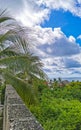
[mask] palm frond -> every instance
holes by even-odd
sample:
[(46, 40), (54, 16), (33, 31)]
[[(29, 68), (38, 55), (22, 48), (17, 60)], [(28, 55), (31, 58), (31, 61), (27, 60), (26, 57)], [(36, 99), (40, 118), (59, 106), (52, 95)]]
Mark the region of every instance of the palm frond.
[(0, 23), (4, 22), (8, 20), (12, 20), (11, 19), (10, 17), (1, 17), (0, 19)]
[[(46, 74), (44, 73), (42, 69), (43, 65), (41, 62), (40, 58), (37, 56), (33, 55), (30, 48), (31, 44), (30, 45), (25, 34), (26, 29), (25, 28), (20, 26), (14, 19), (10, 17), (5, 15), (5, 10), (0, 13), (0, 74), (4, 76), (6, 83), (8, 83), (12, 85), (16, 90), (25, 102), (25, 103), (29, 104), (35, 101), (36, 101), (35, 91), (34, 90), (32, 86), (33, 85), (28, 84), (25, 79), (28, 78), (28, 79), (34, 77), (39, 77), (39, 79), (42, 78), (46, 78)], [(19, 75), (21, 74), (25, 74), (24, 78), (21, 78), (23, 77)]]
[(14, 19), (6, 15), (7, 13), (6, 9), (4, 10), (1, 11), (0, 9), (0, 23), (2, 23), (8, 20)]
[(8, 84), (12, 84), (12, 85), (16, 90), (21, 97), (26, 104), (27, 102), (27, 105), (34, 103), (37, 103), (37, 99), (35, 94), (34, 93), (34, 89), (31, 87), (33, 86), (31, 86), (19, 78), (18, 78), (14, 75), (6, 71), (5, 70), (4, 76)]
[(0, 51), (0, 57), (7, 57), (10, 56), (8, 57), (18, 55), (17, 53), (12, 50), (11, 51), (9, 47), (5, 48)]
[(10, 38), (10, 36), (12, 36), (10, 31), (5, 32), (7, 33), (1, 34), (0, 35), (0, 44), (3, 44), (1, 43), (6, 41), (4, 40), (9, 40)]

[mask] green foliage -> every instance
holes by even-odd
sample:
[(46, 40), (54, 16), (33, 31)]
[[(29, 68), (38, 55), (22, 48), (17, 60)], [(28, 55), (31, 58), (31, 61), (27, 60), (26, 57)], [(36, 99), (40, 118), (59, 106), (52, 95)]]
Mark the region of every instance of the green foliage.
[(6, 84), (0, 86), (0, 100), (1, 104), (4, 104), (5, 92), (5, 85)]
[(59, 87), (55, 88), (52, 90), (44, 88), (42, 91), (43, 92), (39, 95), (40, 99), (39, 97), (40, 102), (38, 106), (30, 106), (30, 110), (35, 114), (36, 118), (40, 121), (43, 126), (45, 130), (81, 130), (81, 82), (74, 82), (73, 84), (73, 82), (69, 84), (64, 87)]
[(6, 82), (7, 84), (11, 84), (16, 90), (19, 95), (20, 95), (22, 99), (28, 107), (29, 103), (30, 104), (34, 103), (35, 105), (37, 103), (37, 99), (34, 91), (33, 86), (32, 86), (24, 81), (13, 75), (12, 74), (12, 73), (7, 72), (9, 73), (5, 72), (5, 76)]
[(43, 66), (41, 62), (39, 57), (31, 53), (29, 47), (30, 49), (30, 44), (28, 43), (28, 39), (26, 39), (27, 35), (26, 36), (27, 32), (26, 28), (23, 27), (18, 24), (18, 22), (14, 19), (5, 14), (5, 10), (1, 11), (0, 9), (0, 72), (1, 78), (2, 76), (4, 80), (2, 81), (5, 81), (13, 86), (22, 98), (27, 105), (28, 103), (28, 105), (35, 102), (36, 101), (35, 90), (36, 90), (34, 86), (33, 88), (33, 83), (29, 83), (25, 80), (27, 79), (31, 81), (32, 77), (36, 77), (38, 76), (41, 78), (45, 78), (46, 76), (47, 75), (43, 72), (42, 67)]

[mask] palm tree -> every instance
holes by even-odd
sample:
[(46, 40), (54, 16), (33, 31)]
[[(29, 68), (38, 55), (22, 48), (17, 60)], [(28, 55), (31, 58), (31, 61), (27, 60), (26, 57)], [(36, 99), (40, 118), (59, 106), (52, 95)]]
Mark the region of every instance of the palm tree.
[(2, 11), (0, 14), (0, 72), (1, 76), (3, 76), (5, 80), (5, 82), (11, 84), (16, 90), (23, 99), (25, 102), (25, 103), (29, 104), (35, 101), (36, 101), (36, 96), (35, 98), (34, 90), (33, 86), (28, 83), (28, 80), (35, 76), (35, 77), (39, 77), (42, 78), (46, 77), (42, 69), (42, 63), (40, 61), (39, 57), (31, 53), (29, 49), (30, 45), (28, 44), (27, 39), (26, 39), (21, 35), (23, 31), (23, 33), (25, 33), (23, 28), (19, 25), (18, 24), (14, 19), (10, 17), (5, 15), (5, 11)]

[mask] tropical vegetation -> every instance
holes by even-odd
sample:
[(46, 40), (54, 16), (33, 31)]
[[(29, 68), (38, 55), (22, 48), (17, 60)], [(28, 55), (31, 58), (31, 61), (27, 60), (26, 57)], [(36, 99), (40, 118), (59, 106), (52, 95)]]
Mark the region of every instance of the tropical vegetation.
[(1, 102), (3, 105), (4, 99), (4, 92), (6, 84), (12, 85), (14, 87), (25, 103), (30, 109), (31, 111), (42, 125), (43, 126), (45, 130), (81, 130), (81, 82), (72, 82), (65, 84), (59, 77), (59, 80), (54, 79), (54, 82), (52, 82), (48, 83), (45, 79), (47, 78), (46, 74), (43, 72), (42, 67), (43, 66), (38, 56), (34, 56), (36, 55), (31, 52), (30, 46), (32, 46), (30, 42), (29, 44), (27, 39), (25, 31), (27, 31), (27, 28), (25, 28), (19, 24), (16, 20), (5, 13), (5, 11), (0, 11), (0, 94)]
[[(30, 49), (29, 49), (31, 45), (28, 42), (28, 38), (27, 40), (25, 33), (25, 29), (27, 32), (27, 29), (19, 25), (19, 23), (13, 18), (7, 15), (5, 11), (0, 11), (0, 76), (2, 80), (2, 82), (4, 82), (7, 84), (11, 84), (17, 91), (24, 101), (28, 104), (36, 102), (37, 99), (34, 90), (35, 92), (35, 87), (33, 87), (32, 82), (32, 79), (35, 77), (39, 77), (38, 79), (46, 77), (42, 69), (42, 64), (38, 56), (34, 56), (36, 55), (32, 53)], [(29, 82), (30, 80), (31, 82)]]
[[(77, 82), (79, 81), (75, 82), (71, 82), (67, 84), (64, 86), (59, 86), (58, 84), (58, 87), (53, 86), (53, 89), (50, 89), (49, 86), (45, 85), (41, 86), (42, 90), (43, 91), (39, 91), (39, 104), (37, 106), (33, 105), (30, 105), (30, 109), (35, 116), (39, 121), (41, 123), (45, 130), (81, 130), (81, 82)], [(39, 87), (40, 89), (40, 86)]]

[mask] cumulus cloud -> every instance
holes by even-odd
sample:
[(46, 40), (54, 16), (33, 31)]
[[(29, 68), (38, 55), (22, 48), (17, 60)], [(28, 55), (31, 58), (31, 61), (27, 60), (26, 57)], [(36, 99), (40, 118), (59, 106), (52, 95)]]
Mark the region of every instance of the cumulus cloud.
[[(43, 22), (45, 21), (43, 20), (47, 20), (49, 19), (49, 15), (51, 12), (51, 10), (58, 10), (62, 9), (64, 11), (68, 11), (72, 13), (72, 14), (77, 16), (80, 17), (81, 17), (81, 0), (18, 0), (16, 1), (6, 0), (6, 3), (5, 0), (0, 0), (0, 4), (1, 2), (0, 6), (6, 8), (8, 8), (13, 14), (16, 18), (17, 19), (23, 23), (24, 25), (29, 26), (39, 25)], [(15, 11), (14, 9), (15, 7)]]
[(80, 74), (81, 76), (81, 74), (80, 70), (76, 71), (78, 70), (74, 70), (72, 74)]
[[(16, 1), (6, 0), (6, 3), (5, 0), (0, 0), (1, 2), (0, 1), (1, 5), (0, 6), (5, 8), (9, 8), (7, 9), (10, 10), (11, 14), (12, 12), (13, 14), (16, 18), (17, 19), (23, 23), (24, 25), (28, 26), (32, 26), (39, 25), (44, 22), (44, 21), (49, 19), (49, 15), (51, 12), (51, 10), (58, 10), (62, 9), (64, 11), (68, 11), (72, 13), (72, 14), (77, 16), (80, 17), (81, 17), (81, 0), (64, 0), (66, 1), (62, 0), (18, 0)], [(15, 11), (14, 9), (15, 7)]]
[(77, 68), (81, 67), (81, 63), (78, 61), (74, 59), (70, 58), (66, 58), (65, 60), (64, 58), (64, 63), (66, 68)]
[[(70, 0), (66, 1), (62, 0), (49, 0), (51, 1), (45, 0), (35, 0), (30, 1), (22, 0), (24, 3), (24, 5), (21, 14), (17, 18), (22, 21), (23, 24), (27, 26), (31, 26), (31, 28), (29, 32), (28, 37), (31, 43), (35, 45), (34, 49), (35, 53), (41, 57), (42, 61), (44, 64), (44, 71), (50, 76), (58, 75), (58, 78), (60, 75), (64, 75), (67, 76), (67, 74), (70, 75), (74, 73), (74, 71), (78, 71), (79, 72), (80, 67), (81, 69), (81, 63), (80, 56), (81, 48), (76, 42), (76, 41), (75, 37), (71, 36), (67, 37), (62, 31), (61, 28), (54, 28), (54, 30), (51, 28), (44, 28), (40, 27), (40, 24), (45, 20), (49, 19), (49, 15), (52, 9), (56, 10), (63, 9), (64, 11), (68, 11), (70, 12), (74, 15), (81, 17), (81, 0)], [(80, 39), (80, 36), (79, 37)], [(78, 60), (75, 60), (76, 59)]]
[(38, 6), (35, 1), (31, 0), (32, 1), (26, 0), (22, 0), (23, 4), (23, 7), (21, 12), (19, 13), (21, 14), (16, 15), (16, 18), (21, 21), (24, 25), (28, 26), (32, 26), (37, 25), (43, 22), (44, 22), (45, 19), (48, 19), (48, 15), (50, 11), (49, 10), (48, 8), (43, 8)]
[[(0, 6), (3, 5), (4, 8), (9, 8), (9, 9), (13, 14), (17, 20), (18, 20), (26, 26), (28, 27), (27, 34), (26, 38), (27, 38), (29, 43), (33, 45), (33, 49), (31, 45), (31, 51), (38, 55), (41, 59), (45, 66), (44, 67), (45, 72), (50, 76), (58, 75), (59, 78), (61, 73), (62, 76), (62, 74), (66, 76), (66, 74), (71, 74), (75, 71), (79, 72), (81, 67), (81, 48), (76, 42), (76, 41), (75, 37), (71, 36), (67, 37), (62, 31), (61, 28), (53, 28), (55, 29), (49, 28), (42, 28), (40, 25), (40, 24), (49, 19), (49, 15), (51, 12), (51, 10), (58, 10), (62, 9), (64, 11), (68, 11), (75, 15), (79, 17), (81, 17), (81, 0), (18, 0), (16, 1), (6, 0), (6, 4), (5, 5), (5, 0), (0, 0), (1, 5)], [(81, 39), (81, 35), (79, 35), (77, 39)], [(75, 60), (76, 59), (78, 60)]]
[(80, 53), (80, 47), (76, 44), (69, 42), (68, 39), (61, 38), (61, 39), (58, 40), (58, 38), (56, 42), (51, 44), (52, 45), (46, 44), (41, 46), (41, 44), (39, 48), (43, 50), (43, 51), (47, 53), (51, 56), (53, 55), (54, 56), (69, 56)]
[(80, 34), (77, 38), (77, 39), (81, 39), (81, 35)]
[(70, 74), (68, 75), (74, 74), (75, 69), (77, 72), (77, 68), (81, 68), (81, 49), (80, 45), (77, 44), (76, 41), (75, 37), (71, 36), (67, 37), (62, 31), (61, 28), (53, 28), (55, 29), (47, 28), (43, 28), (39, 26), (35, 26), (34, 28), (28, 28), (30, 29), (29, 32), (31, 33), (27, 33), (28, 39), (29, 39), (31, 44), (34, 45), (34, 49), (33, 50), (31, 49), (36, 54), (40, 57), (44, 65), (44, 71), (50, 76), (48, 77), (53, 76), (51, 77), (58, 75), (59, 78), (62, 75)]
[(30, 34), (27, 34), (30, 40), (30, 43), (35, 44), (35, 46), (36, 46), (38, 50), (40, 50), (46, 54), (48, 57), (48, 55), (53, 56), (71, 56), (77, 54), (79, 54), (81, 50), (81, 48), (76, 42), (75, 38), (72, 36), (67, 37), (62, 31), (61, 28), (54, 28), (54, 30), (53, 30), (50, 28), (42, 28), (38, 26), (37, 26), (33, 28), (32, 28), (30, 32)]
[(15, 17), (19, 20), (25, 25), (28, 26), (32, 26), (39, 25), (44, 22), (44, 21), (49, 19), (49, 15), (51, 12), (51, 10), (58, 10), (62, 9), (64, 11), (68, 11), (72, 13), (72, 14), (77, 16), (80, 17), (81, 17), (81, 1), (79, 0), (67, 0), (69, 1), (65, 0), (67, 1), (61, 0), (49, 0), (51, 1), (45, 0), (19, 0), (22, 1), (23, 4), (22, 5), (20, 13), (17, 14), (15, 11)]
[(81, 17), (81, 0), (65, 0), (67, 1), (61, 0), (49, 0), (51, 1), (45, 0), (37, 0), (37, 2), (39, 5), (43, 5), (48, 8), (51, 9), (57, 10), (62, 9), (65, 11), (68, 11), (77, 16)]
[[(49, 76), (54, 78), (55, 77), (60, 77), (64, 76), (62, 77), (73, 76), (79, 76), (81, 73), (81, 59), (80, 61), (81, 53), (80, 55), (68, 57), (52, 57), (51, 59), (51, 57), (43, 59), (44, 64), (45, 62), (44, 70)], [(49, 67), (49, 71), (48, 69)]]
[(74, 42), (75, 44), (76, 40), (73, 36), (69, 36), (69, 40), (70, 42)]

